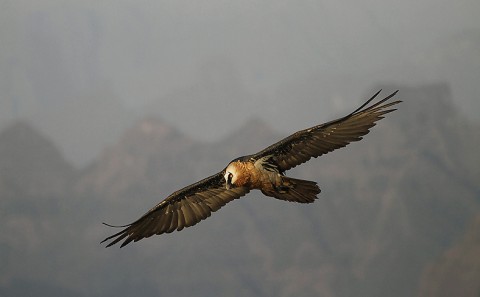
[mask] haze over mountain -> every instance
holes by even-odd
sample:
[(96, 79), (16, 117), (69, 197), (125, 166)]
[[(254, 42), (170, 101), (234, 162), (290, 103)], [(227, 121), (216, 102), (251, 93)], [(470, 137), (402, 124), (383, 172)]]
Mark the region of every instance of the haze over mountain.
[[(473, 218), (480, 213), (479, 169), (477, 148), (480, 144), (478, 126), (468, 121), (455, 109), (447, 85), (438, 84), (416, 87), (385, 85), (385, 89), (401, 89), (399, 110), (380, 122), (364, 140), (291, 170), (288, 175), (317, 181), (323, 192), (313, 205), (301, 205), (264, 197), (255, 192), (226, 206), (198, 225), (181, 231), (146, 239), (122, 249), (112, 248), (106, 249), (98, 242), (116, 230), (103, 226), (101, 222), (120, 224), (131, 222), (173, 191), (220, 170), (234, 157), (255, 152), (283, 137), (261, 119), (252, 119), (243, 127), (218, 142), (199, 142), (156, 117), (144, 118), (125, 131), (119, 141), (106, 149), (86, 168), (78, 169), (68, 164), (53, 142), (30, 126), (19, 122), (0, 133), (0, 227), (0, 296), (149, 296), (153, 295), (198, 296), (230, 295), (253, 296), (413, 296), (438, 291), (444, 282), (441, 275), (449, 275), (449, 267), (459, 267), (471, 276), (478, 275), (478, 266), (469, 266), (462, 256), (474, 257), (476, 241), (470, 239)], [(475, 282), (452, 282), (448, 292), (466, 292), (459, 285), (471, 285), (470, 291), (479, 294)], [(333, 114), (327, 118), (320, 117), (314, 124), (336, 118)]]
[(457, 243), (447, 250), (433, 261), (425, 270), (421, 281), (420, 292), (419, 296), (459, 296), (470, 297), (478, 296), (480, 289), (480, 285), (478, 281), (480, 278), (480, 215), (477, 215), (469, 224), (464, 234), (457, 242)]
[[(26, 0), (20, 1), (4, 0), (0, 5), (0, 131), (14, 120), (29, 120), (43, 133), (55, 141), (66, 158), (78, 166), (86, 166), (106, 146), (117, 142), (123, 130), (147, 115), (158, 116), (196, 140), (217, 141), (240, 128), (247, 116), (259, 116), (278, 133), (287, 134), (292, 127), (301, 127), (331, 113), (342, 112), (369, 95), (364, 91), (376, 82), (394, 82), (398, 84), (416, 84), (448, 82), (455, 106), (469, 118), (479, 120), (480, 39), (479, 0), (439, 0), (386, 2), (378, 1), (279, 1), (275, 0), (249, 1), (148, 1), (108, 0), (100, 1)], [(293, 109), (302, 115), (287, 122), (277, 120), (290, 114)]]

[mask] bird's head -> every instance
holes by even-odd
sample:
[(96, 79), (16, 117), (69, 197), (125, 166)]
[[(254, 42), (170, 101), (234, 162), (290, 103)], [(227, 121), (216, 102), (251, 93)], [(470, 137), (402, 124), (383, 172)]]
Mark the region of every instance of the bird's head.
[(224, 177), (226, 182), (226, 188), (228, 189), (235, 188), (235, 183), (237, 180), (238, 175), (237, 173), (237, 169), (234, 162), (231, 162), (227, 168), (226, 168)]

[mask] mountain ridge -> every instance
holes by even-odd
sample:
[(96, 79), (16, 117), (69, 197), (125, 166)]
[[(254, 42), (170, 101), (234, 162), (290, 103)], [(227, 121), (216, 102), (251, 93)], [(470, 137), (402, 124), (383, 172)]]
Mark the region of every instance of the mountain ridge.
[[(104, 249), (98, 242), (117, 230), (102, 226), (101, 221), (122, 224), (131, 222), (172, 192), (220, 170), (236, 156), (253, 153), (282, 138), (260, 120), (253, 120), (230, 136), (218, 142), (199, 142), (191, 139), (161, 120), (154, 118), (143, 119), (130, 128), (118, 142), (107, 149), (91, 165), (70, 176), (61, 172), (53, 176), (65, 176), (71, 183), (59, 197), (63, 204), (61, 210), (45, 216), (38, 208), (26, 215), (18, 208), (10, 209), (8, 217), (0, 216), (0, 222), (12, 236), (0, 236), (0, 255), (9, 255), (0, 271), (0, 292), (20, 292), (15, 284), (41, 283), (70, 292), (75, 296), (117, 296), (139, 288), (152, 294), (190, 295), (193, 289), (200, 297), (215, 294), (266, 295), (389, 296), (416, 295), (424, 269), (460, 238), (470, 219), (479, 212), (478, 189), (471, 181), (475, 181), (475, 149), (479, 139), (471, 136), (475, 128), (467, 124), (446, 104), (438, 104), (437, 97), (446, 90), (439, 84), (425, 87), (413, 88), (400, 87), (399, 99), (404, 100), (399, 109), (380, 122), (364, 140), (289, 171), (287, 175), (317, 181), (322, 191), (317, 201), (311, 205), (288, 203), (264, 197), (256, 191), (243, 198), (228, 204), (209, 218), (192, 228), (143, 240), (124, 249)], [(19, 192), (17, 200), (30, 201)], [(25, 172), (30, 168), (28, 163), (19, 167)], [(5, 144), (0, 134), (0, 148)], [(408, 98), (425, 98), (414, 102)], [(444, 99), (449, 102), (448, 92)]]

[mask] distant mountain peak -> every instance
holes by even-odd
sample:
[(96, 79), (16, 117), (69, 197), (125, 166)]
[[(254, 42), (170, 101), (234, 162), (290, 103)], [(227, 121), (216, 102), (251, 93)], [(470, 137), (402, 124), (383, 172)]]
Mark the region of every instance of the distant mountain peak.
[(33, 139), (31, 138), (40, 139), (45, 142), (47, 141), (32, 125), (27, 122), (23, 121), (16, 121), (2, 131), (0, 133), (0, 142), (5, 141), (28, 141)]
[(273, 134), (275, 133), (270, 125), (265, 121), (259, 117), (252, 117), (246, 121), (238, 130), (237, 133), (244, 133), (248, 135), (249, 134), (255, 133), (256, 134), (260, 133)]
[[(61, 153), (50, 139), (49, 139), (27, 122), (22, 121), (18, 121), (9, 126), (0, 133), (0, 152), (2, 156), (9, 156), (11, 158), (15, 156), (23, 157), (21, 159), (29, 157), (38, 159), (37, 161), (42, 162), (47, 157), (62, 159), (63, 162), (63, 157)], [(32, 167), (34, 164), (30, 164)]]
[(151, 136), (158, 137), (162, 138), (177, 132), (173, 127), (160, 120), (161, 119), (153, 117), (149, 117), (139, 121), (132, 129), (146, 136)]
[[(74, 169), (64, 158), (59, 149), (54, 145), (52, 141), (33, 128), (29, 123), (23, 122), (15, 122), (0, 133), (0, 173), (0, 185), (4, 181), (9, 181), (9, 186), (14, 187), (18, 187), (28, 192), (28, 195), (32, 195), (43, 196), (61, 193), (74, 173)], [(29, 184), (29, 188), (24, 186)]]
[(125, 133), (120, 142), (120, 146), (132, 147), (136, 147), (140, 144), (147, 145), (153, 147), (161, 147), (165, 148), (168, 147), (189, 144), (192, 140), (168, 123), (157, 117), (146, 117), (137, 122), (129, 129)]

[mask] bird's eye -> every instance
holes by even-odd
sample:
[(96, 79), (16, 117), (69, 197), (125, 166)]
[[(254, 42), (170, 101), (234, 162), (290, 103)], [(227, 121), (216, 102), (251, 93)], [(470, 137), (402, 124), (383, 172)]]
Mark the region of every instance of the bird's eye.
[(233, 176), (233, 174), (231, 173), (229, 173), (227, 179), (228, 183), (231, 183)]

